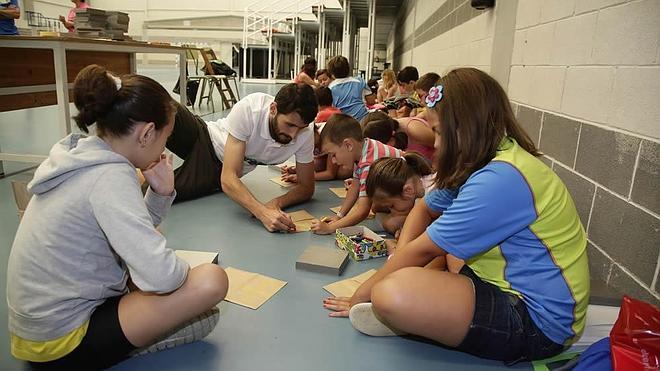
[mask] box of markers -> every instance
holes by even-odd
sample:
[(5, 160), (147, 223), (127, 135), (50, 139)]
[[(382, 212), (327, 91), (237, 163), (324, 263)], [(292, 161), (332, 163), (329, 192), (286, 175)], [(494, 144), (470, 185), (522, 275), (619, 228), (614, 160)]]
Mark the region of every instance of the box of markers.
[(336, 245), (340, 248), (347, 251), (353, 260), (358, 261), (381, 257), (385, 257), (388, 253), (384, 239), (366, 227), (362, 226), (353, 226), (351, 227), (340, 228), (336, 230)]

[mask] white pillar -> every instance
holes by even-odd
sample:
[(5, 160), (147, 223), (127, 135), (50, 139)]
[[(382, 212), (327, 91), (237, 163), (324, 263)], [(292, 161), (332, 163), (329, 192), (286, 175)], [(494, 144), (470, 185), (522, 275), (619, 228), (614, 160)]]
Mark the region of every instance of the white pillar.
[(344, 10), (343, 28), (342, 41), (342, 55), (350, 61), (351, 53), (351, 5), (350, 0), (344, 0), (343, 8)]
[(375, 38), (375, 30), (376, 24), (375, 20), (376, 6), (376, 0), (368, 0), (369, 13), (368, 14), (369, 43), (369, 48), (367, 54), (367, 63), (365, 80), (371, 78), (372, 73), (374, 56)]

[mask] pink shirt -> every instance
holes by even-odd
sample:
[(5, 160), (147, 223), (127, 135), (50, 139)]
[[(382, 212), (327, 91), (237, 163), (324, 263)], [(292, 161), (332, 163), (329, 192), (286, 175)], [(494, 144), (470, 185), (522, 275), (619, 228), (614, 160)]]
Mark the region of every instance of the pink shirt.
[[(79, 5), (71, 9), (70, 10), (66, 18), (66, 22), (74, 23), (76, 16), (75, 10), (78, 9), (85, 9), (90, 7), (89, 4), (85, 3), (80, 3)], [(67, 28), (69, 32), (73, 32), (75, 31), (75, 27), (67, 27)]]
[[(431, 162), (433, 161), (434, 149), (433, 147), (429, 147), (425, 145), (412, 141), (409, 136), (409, 141), (407, 146), (406, 151), (412, 151), (416, 152), (420, 154), (429, 161)], [(410, 117), (410, 121), (414, 120), (419, 122), (430, 128), (432, 126), (425, 120), (420, 118), (414, 117)]]
[(354, 167), (353, 178), (359, 179), (359, 197), (366, 197), (366, 182), (371, 164), (380, 158), (387, 157), (393, 157), (397, 158), (403, 156), (404, 152), (400, 150), (372, 139), (366, 138), (363, 145), (362, 152), (362, 156), (359, 161)]

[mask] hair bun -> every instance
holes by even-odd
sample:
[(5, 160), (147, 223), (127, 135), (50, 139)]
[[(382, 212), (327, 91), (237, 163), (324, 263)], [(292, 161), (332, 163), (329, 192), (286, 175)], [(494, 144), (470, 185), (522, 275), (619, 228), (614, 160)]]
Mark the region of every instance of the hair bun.
[(97, 65), (89, 65), (81, 70), (74, 82), (73, 93), (75, 106), (78, 110), (78, 114), (74, 118), (78, 127), (84, 132), (88, 132), (87, 127), (92, 125), (101, 117), (105, 116), (111, 109), (117, 90), (115, 82), (104, 67)]

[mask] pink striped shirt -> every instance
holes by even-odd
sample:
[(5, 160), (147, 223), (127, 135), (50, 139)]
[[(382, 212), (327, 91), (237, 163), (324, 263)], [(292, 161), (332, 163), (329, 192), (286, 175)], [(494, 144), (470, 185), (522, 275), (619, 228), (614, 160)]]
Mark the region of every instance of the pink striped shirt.
[(380, 158), (387, 157), (399, 157), (403, 156), (404, 152), (391, 146), (387, 145), (375, 140), (366, 137), (362, 149), (362, 156), (359, 161), (354, 167), (353, 178), (359, 179), (359, 197), (366, 197), (366, 182), (371, 164)]

